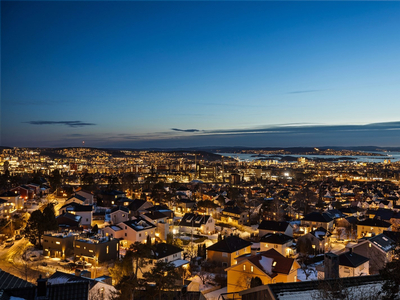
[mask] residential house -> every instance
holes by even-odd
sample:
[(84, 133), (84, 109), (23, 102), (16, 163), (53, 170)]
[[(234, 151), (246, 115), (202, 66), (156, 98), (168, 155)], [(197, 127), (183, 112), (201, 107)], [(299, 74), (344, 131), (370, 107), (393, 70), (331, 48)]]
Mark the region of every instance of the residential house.
[(24, 199), (25, 200), (30, 200), (34, 199), (36, 195), (35, 193), (35, 189), (26, 185), (23, 185), (19, 186), (10, 190), (12, 192), (20, 194), (20, 197)]
[(365, 237), (369, 237), (383, 233), (383, 231), (391, 231), (391, 227), (392, 225), (388, 222), (378, 219), (380, 218), (375, 218), (373, 219), (367, 219), (363, 221), (360, 221), (357, 225), (357, 237), (360, 238)]
[(63, 205), (60, 209), (60, 214), (64, 214), (64, 213), (68, 212), (72, 214), (78, 215), (82, 217), (81, 224), (84, 228), (90, 228), (92, 224), (93, 216), (93, 206), (91, 205), (83, 205), (73, 202), (71, 202), (71, 203)]
[(81, 189), (81, 190), (76, 191), (75, 195), (81, 196), (82, 197), (86, 199), (84, 203), (84, 204), (89, 205), (93, 204), (94, 202), (94, 197), (93, 193)]
[(216, 262), (224, 267), (229, 267), (236, 263), (236, 258), (242, 255), (251, 253), (251, 247), (252, 243), (244, 240), (237, 236), (228, 236), (222, 240), (206, 248), (207, 255), (207, 259)]
[(215, 232), (215, 220), (209, 215), (200, 215), (192, 213), (186, 213), (182, 218), (179, 224), (179, 232), (193, 233), (198, 232), (205, 234), (211, 234)]
[(66, 205), (73, 203), (75, 203), (83, 205), (86, 199), (85, 197), (78, 195), (75, 194), (75, 195), (71, 197), (66, 200), (65, 201), (63, 205), (65, 206)]
[[(101, 280), (102, 277), (92, 279), (87, 277), (82, 276), (78, 276), (58, 271), (57, 271), (48, 278), (47, 283), (47, 288), (50, 289), (54, 286), (59, 285), (64, 286), (65, 290), (64, 295), (60, 295), (56, 298), (51, 299), (74, 299), (78, 300), (83, 299), (92, 299), (111, 300), (118, 291), (111, 285)], [(71, 289), (73, 284), (80, 284), (86, 288), (86, 290), (78, 291), (69, 291), (69, 286)], [(85, 293), (86, 291), (86, 298), (81, 298)]]
[(17, 191), (11, 192), (13, 191), (8, 191), (1, 194), (0, 195), (0, 200), (5, 200), (8, 204), (4, 206), (6, 207), (7, 205), (8, 207), (9, 212), (11, 208), (11, 210), (17, 209), (17, 210), (25, 208), (24, 207), (24, 200)]
[(151, 211), (142, 215), (143, 218), (157, 226), (156, 233), (156, 237), (157, 237), (164, 241), (167, 239), (167, 236), (170, 231), (170, 226), (169, 224), (167, 215), (161, 212), (157, 211)]
[(322, 227), (329, 231), (329, 230), (333, 229), (334, 221), (328, 214), (324, 213), (312, 212), (312, 213), (305, 215), (303, 219), (300, 220), (300, 226), (303, 230), (305, 234), (320, 227)]
[(393, 251), (395, 248), (395, 241), (390, 238), (384, 234), (380, 234), (373, 237), (361, 239), (356, 243), (350, 243), (346, 245), (346, 249), (352, 249), (352, 252), (363, 256), (369, 258), (369, 270), (370, 274), (379, 274), (379, 270), (383, 269), (387, 262), (391, 262)]
[(369, 260), (368, 258), (353, 252), (349, 251), (339, 255), (339, 278), (349, 277), (362, 276), (369, 275)]
[(43, 243), (42, 241), (43, 249), (43, 255), (51, 257), (64, 259), (68, 256), (73, 255), (73, 251), (74, 247), (73, 248), (75, 238), (77, 238), (77, 234), (72, 232), (68, 233), (51, 233), (43, 235)]
[[(256, 300), (260, 299), (271, 300), (293, 300), (312, 299), (314, 298), (319, 299), (323, 297), (322, 295), (325, 291), (321, 291), (321, 287), (333, 287), (337, 286), (337, 279), (331, 279), (329, 280), (317, 280), (298, 282), (288, 284), (284, 283), (270, 284), (252, 288), (239, 292), (239, 296), (243, 300)], [(377, 289), (380, 290), (383, 283), (382, 278), (376, 274), (372, 276), (346, 277), (340, 280), (340, 283), (348, 294), (344, 294), (351, 299), (361, 299), (361, 295), (365, 295), (368, 297), (373, 296)]]
[(193, 210), (196, 204), (196, 202), (186, 198), (185, 198), (178, 200), (174, 207), (172, 208), (174, 211), (174, 208), (176, 212), (184, 214), (184, 213), (188, 213)]
[(222, 211), (221, 218), (221, 222), (227, 223), (231, 223), (234, 225), (245, 225), (249, 223), (249, 212), (236, 206), (232, 207), (225, 207)]
[(120, 198), (126, 197), (125, 193), (121, 191), (113, 190), (109, 191), (102, 191), (100, 195), (100, 201), (102, 204), (101, 206), (107, 207), (111, 207), (111, 206), (116, 204), (116, 201)]
[(274, 249), (282, 255), (288, 257), (295, 255), (296, 251), (295, 245), (294, 247), (293, 245), (293, 241), (294, 241), (293, 237), (280, 233), (269, 233), (260, 238), (260, 250), (261, 252), (266, 251), (270, 249)]
[(117, 207), (113, 207), (111, 210), (110, 216), (111, 224), (117, 224), (129, 220), (129, 208), (128, 208), (124, 206), (115, 206)]
[(169, 262), (173, 263), (177, 267), (183, 267), (187, 268), (189, 264), (189, 261), (183, 259), (182, 254), (184, 250), (171, 244), (163, 243), (159, 243), (154, 245), (154, 249), (151, 254), (151, 258), (147, 260), (147, 264), (140, 268), (138, 277), (141, 277), (143, 273), (149, 271), (158, 262)]
[(300, 267), (296, 260), (292, 258), (286, 258), (274, 249), (269, 250), (255, 255), (249, 256), (247, 255), (237, 258), (237, 263), (226, 269), (227, 273), (227, 293), (239, 292), (248, 288), (252, 278), (259, 277), (261, 280), (263, 285), (272, 283), (285, 282), (297, 282), (297, 271)]
[(82, 217), (79, 215), (77, 215), (69, 213), (65, 213), (56, 217), (56, 220), (60, 229), (66, 230), (77, 230), (81, 229), (81, 223)]
[(332, 234), (324, 228), (320, 227), (298, 238), (298, 244), (306, 240), (309, 240), (316, 254), (317, 253), (324, 253), (326, 248), (329, 244), (329, 238)]
[(116, 260), (119, 256), (119, 240), (109, 236), (96, 236), (88, 238), (82, 238), (82, 237), (75, 239), (74, 244), (74, 252), (75, 260), (82, 260), (91, 263), (95, 266), (99, 263), (107, 261)]
[(137, 216), (141, 215), (145, 213), (147, 209), (151, 208), (154, 205), (150, 202), (145, 200), (139, 199), (135, 199), (129, 203), (128, 207), (130, 211), (130, 216)]
[(121, 244), (126, 247), (136, 242), (146, 242), (148, 235), (154, 243), (155, 239), (155, 233), (157, 226), (148, 221), (142, 217), (139, 216), (132, 220), (122, 222), (116, 225), (106, 226), (103, 231), (106, 236), (112, 236), (121, 240)]
[(259, 225), (258, 229), (259, 231), (259, 237), (260, 237), (264, 236), (269, 233), (274, 233), (272, 234), (278, 233), (285, 234), (285, 235), (293, 237), (293, 227), (287, 222), (282, 222), (267, 220), (263, 220)]

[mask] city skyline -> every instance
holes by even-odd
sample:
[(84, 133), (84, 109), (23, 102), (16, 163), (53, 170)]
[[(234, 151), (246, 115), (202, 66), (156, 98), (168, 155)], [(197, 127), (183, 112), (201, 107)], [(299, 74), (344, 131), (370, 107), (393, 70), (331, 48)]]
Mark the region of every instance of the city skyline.
[(398, 108), (400, 58), (398, 54), (400, 39), (397, 32), (400, 21), (400, 2), (108, 2), (3, 2), (1, 3), (2, 61), (1, 146), (60, 147), (88, 145), (92, 147), (161, 148), (212, 146), (288, 147), (293, 146), (400, 146)]

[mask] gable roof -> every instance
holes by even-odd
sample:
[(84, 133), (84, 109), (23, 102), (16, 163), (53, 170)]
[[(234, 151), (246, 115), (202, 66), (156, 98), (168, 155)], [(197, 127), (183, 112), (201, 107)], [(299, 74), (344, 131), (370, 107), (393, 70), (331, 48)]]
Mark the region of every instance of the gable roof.
[(314, 236), (320, 240), (322, 240), (326, 237), (327, 237), (331, 235), (326, 229), (322, 227), (318, 227), (318, 228), (310, 232), (310, 234)]
[(279, 274), (289, 274), (292, 267), (295, 261), (293, 258), (287, 258), (282, 255), (274, 249), (268, 250), (252, 256), (246, 259), (253, 264), (258, 268), (267, 274), (271, 277), (275, 277)]
[(235, 207), (228, 207), (224, 208), (222, 212), (230, 213), (239, 215), (243, 212), (245, 211), (243, 210), (237, 206), (233, 206)]
[(66, 204), (61, 207), (60, 210), (63, 210), (61, 209), (66, 208), (67, 211), (91, 211), (93, 210), (93, 206), (91, 205), (82, 205), (78, 203), (72, 202), (67, 204)]
[(33, 287), (36, 286), (31, 283), (13, 275), (0, 269), (0, 290), (18, 289), (23, 288), (29, 287)]
[(367, 219), (363, 221), (361, 221), (357, 224), (361, 226), (379, 227), (387, 228), (391, 226), (391, 224), (382, 220), (378, 219)]
[(128, 208), (124, 206), (115, 206), (117, 207), (113, 207), (111, 210), (111, 214), (112, 213), (119, 211), (122, 211), (128, 213), (129, 213), (129, 208)]
[(136, 211), (140, 209), (147, 201), (146, 200), (138, 199), (134, 199), (134, 200), (130, 202), (128, 206), (131, 211)]
[(301, 220), (307, 221), (327, 223), (332, 221), (333, 220), (328, 214), (324, 213), (313, 212), (303, 216), (305, 217)]
[(359, 266), (368, 261), (369, 261), (369, 258), (363, 256), (353, 252), (346, 252), (339, 255), (339, 264), (341, 265), (350, 267), (355, 268)]
[(84, 197), (78, 194), (75, 194), (75, 195), (66, 200), (66, 201), (70, 201), (68, 200), (75, 198), (82, 201), (83, 203), (86, 199), (86, 197)]
[(252, 245), (252, 243), (244, 240), (239, 237), (235, 236), (229, 236), (224, 239), (206, 248), (206, 250), (208, 250), (227, 253), (232, 253)]
[(200, 215), (192, 213), (186, 213), (182, 218), (179, 224), (179, 226), (195, 227), (197, 228), (202, 226), (200, 225), (206, 224), (208, 220), (211, 217), (208, 215)]
[(279, 232), (279, 231), (283, 232), (286, 231), (287, 227), (291, 225), (287, 222), (280, 222), (268, 220), (263, 220), (259, 225), (258, 229), (274, 231)]
[(168, 216), (163, 213), (159, 211), (152, 211), (143, 215), (147, 217), (150, 219), (155, 220), (167, 218), (167, 217)]
[(156, 250), (152, 251), (155, 259), (160, 259), (174, 254), (179, 253), (183, 251), (183, 249), (173, 245), (165, 243), (160, 243), (156, 245), (155, 244), (155, 249)]
[(368, 240), (378, 248), (385, 252), (388, 252), (396, 247), (396, 245), (395, 241), (391, 239), (391, 238), (384, 234), (380, 234), (378, 235), (377, 235), (368, 239)]
[[(297, 282), (279, 283), (264, 285), (239, 292), (243, 299), (255, 299), (259, 298), (264, 299), (278, 299), (283, 300), (304, 299), (308, 299), (312, 298), (313, 293), (321, 288), (321, 284), (325, 284), (334, 286), (338, 283), (336, 279), (328, 279), (324, 280), (318, 280)], [(380, 275), (371, 275), (369, 276), (345, 277), (340, 279), (344, 288), (355, 287), (360, 288), (361, 292), (364, 291), (370, 290), (371, 287), (376, 287), (376, 284), (382, 284), (382, 279)]]
[(260, 242), (276, 244), (278, 244), (282, 245), (288, 243), (288, 242), (293, 240), (293, 238), (287, 235), (280, 233), (272, 234), (274, 233), (269, 233), (262, 237), (261, 236)]
[(124, 224), (128, 226), (137, 232), (139, 231), (151, 229), (155, 228), (157, 227), (143, 218), (139, 216), (136, 219), (123, 222), (123, 224)]

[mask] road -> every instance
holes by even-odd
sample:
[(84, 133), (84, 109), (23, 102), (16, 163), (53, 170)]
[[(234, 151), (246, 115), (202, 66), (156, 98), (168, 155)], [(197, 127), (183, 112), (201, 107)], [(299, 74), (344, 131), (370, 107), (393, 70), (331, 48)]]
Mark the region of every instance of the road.
[(35, 266), (32, 261), (21, 259), (26, 252), (32, 245), (24, 238), (18, 241), (15, 241), (14, 245), (5, 249), (3, 245), (0, 249), (0, 269), (21, 278), (31, 282), (35, 284), (40, 274), (44, 277), (45, 273), (38, 271), (37, 266), (35, 271)]

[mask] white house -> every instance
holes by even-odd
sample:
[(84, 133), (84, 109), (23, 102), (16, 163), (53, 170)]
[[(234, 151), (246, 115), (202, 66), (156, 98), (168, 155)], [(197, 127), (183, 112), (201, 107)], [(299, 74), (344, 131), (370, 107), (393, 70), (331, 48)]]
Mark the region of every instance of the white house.
[(113, 237), (122, 239), (121, 243), (125, 248), (136, 242), (146, 242), (148, 235), (154, 243), (157, 226), (139, 216), (131, 220), (126, 221), (119, 223), (116, 225), (107, 226), (103, 229), (104, 235), (113, 235)]
[(179, 231), (182, 232), (190, 233), (199, 232), (205, 234), (211, 234), (215, 232), (215, 221), (212, 216), (208, 215), (200, 215), (192, 213), (186, 213), (182, 218), (182, 219), (179, 224)]
[(116, 224), (130, 220), (129, 219), (129, 209), (126, 207), (122, 206), (118, 206), (113, 208), (112, 207), (110, 215), (111, 223), (112, 224)]

